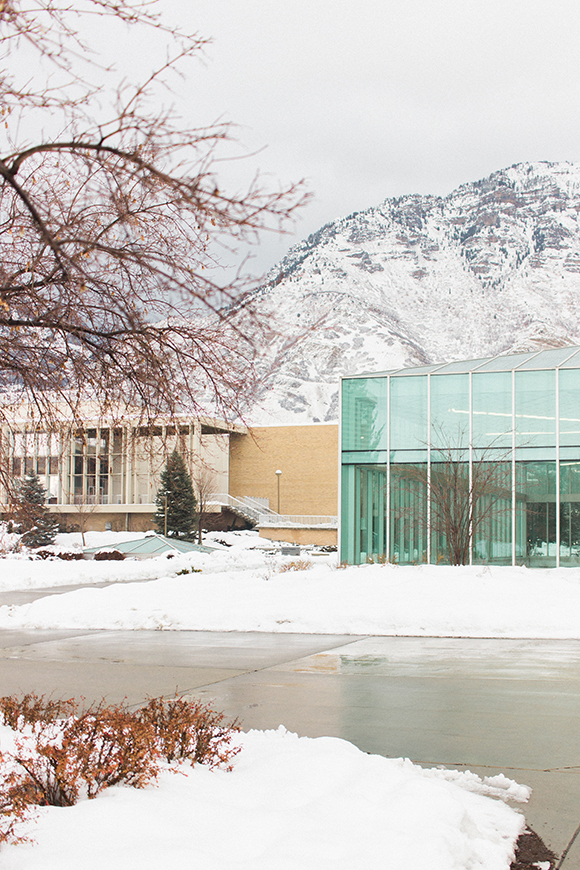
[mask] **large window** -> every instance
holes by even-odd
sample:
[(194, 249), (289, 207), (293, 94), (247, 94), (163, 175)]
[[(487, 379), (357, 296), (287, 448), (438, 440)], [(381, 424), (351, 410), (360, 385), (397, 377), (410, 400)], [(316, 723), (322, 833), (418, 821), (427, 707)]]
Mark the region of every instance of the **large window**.
[(556, 442), (556, 391), (555, 370), (550, 371), (531, 371), (515, 372), (515, 409), (516, 445), (520, 447), (555, 446)]
[(343, 384), (342, 409), (342, 450), (365, 451), (387, 447), (387, 412), (388, 378), (361, 378), (345, 380)]
[(560, 446), (580, 446), (580, 369), (562, 369), (559, 373), (559, 408)]
[(428, 557), (427, 536), (427, 464), (405, 464), (391, 465), (390, 510), (390, 558), (398, 564), (415, 564), (426, 562)]
[(431, 442), (433, 447), (447, 448), (452, 447), (461, 448), (469, 445), (469, 376), (465, 374), (451, 374), (449, 375), (432, 375), (431, 380)]
[(495, 372), (479, 373), (475, 372), (472, 377), (472, 409), (473, 445), (480, 448), (499, 447), (512, 447), (512, 372)]
[(516, 465), (516, 509), (517, 519), (516, 556), (518, 563), (534, 567), (556, 567), (556, 463), (552, 461), (518, 461)]
[(427, 407), (428, 385), (427, 376), (415, 376), (411, 377), (391, 377), (390, 400), (390, 450), (404, 450), (425, 449), (428, 441), (428, 411)]

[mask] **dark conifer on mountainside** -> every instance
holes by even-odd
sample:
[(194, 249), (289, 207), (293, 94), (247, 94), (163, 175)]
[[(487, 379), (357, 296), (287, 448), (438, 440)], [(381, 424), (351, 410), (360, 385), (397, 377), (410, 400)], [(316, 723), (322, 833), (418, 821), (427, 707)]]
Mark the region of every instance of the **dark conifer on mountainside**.
[(193, 488), (192, 480), (181, 455), (175, 449), (168, 459), (164, 470), (161, 475), (161, 483), (156, 498), (157, 511), (154, 516), (154, 522), (159, 532), (164, 535), (166, 529), (168, 537), (177, 537), (185, 539), (194, 539), (197, 516), (197, 503)]
[(27, 473), (24, 479), (19, 483), (14, 508), (14, 518), (16, 530), (22, 534), (21, 543), (29, 547), (39, 547), (53, 544), (58, 530), (58, 523), (50, 512), (46, 505), (46, 490), (42, 486), (38, 475), (31, 473)]

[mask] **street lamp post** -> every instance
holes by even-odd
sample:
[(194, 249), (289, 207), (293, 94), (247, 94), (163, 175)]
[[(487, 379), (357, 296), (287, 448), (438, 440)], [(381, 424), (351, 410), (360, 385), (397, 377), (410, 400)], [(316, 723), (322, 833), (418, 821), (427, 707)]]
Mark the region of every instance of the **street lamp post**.
[(277, 469), (275, 473), (277, 477), (277, 513), (280, 514), (280, 477), (282, 473), (282, 471)]
[(164, 537), (167, 537), (167, 520), (168, 522), (167, 513), (168, 497), (168, 493), (169, 492), (165, 491), (164, 496)]

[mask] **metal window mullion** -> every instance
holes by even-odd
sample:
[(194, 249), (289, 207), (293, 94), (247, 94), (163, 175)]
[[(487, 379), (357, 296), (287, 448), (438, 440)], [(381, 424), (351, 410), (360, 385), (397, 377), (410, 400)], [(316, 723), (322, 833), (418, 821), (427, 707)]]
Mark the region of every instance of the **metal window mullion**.
[(473, 503), (473, 436), (472, 415), (473, 408), (472, 385), (473, 387), (471, 370), (469, 373), (469, 462), (469, 481), (468, 485), (469, 507), (469, 528), (468, 532), (469, 538), (469, 564), (472, 565), (473, 561), (473, 512), (474, 508)]
[[(337, 539), (338, 561), (340, 565), (345, 559), (345, 555), (343, 551), (342, 542), (343, 508), (342, 499), (343, 495), (342, 476), (342, 431), (343, 427), (342, 412), (342, 402), (343, 380), (341, 376), (339, 383), (339, 398), (338, 417), (339, 421), (338, 440), (338, 518)], [(192, 422), (191, 433), (192, 431), (191, 448), (193, 451), (193, 420)], [(228, 494), (230, 491), (229, 466), (228, 467)]]
[(100, 492), (101, 470), (101, 426), (99, 421), (97, 425), (96, 432), (95, 459), (95, 503), (96, 505), (100, 504), (101, 493)]
[(390, 451), (390, 426), (391, 408), (390, 404), (391, 392), (391, 379), (389, 375), (387, 379), (387, 460), (386, 483), (386, 492), (384, 509), (386, 518), (385, 520), (386, 530), (385, 551), (387, 555), (387, 560), (391, 559), (390, 544), (391, 500), (391, 474)]
[(431, 564), (431, 374), (427, 373), (427, 384), (428, 388), (427, 395), (427, 423), (428, 427), (427, 436), (427, 491), (426, 495), (427, 499), (427, 563)]
[(556, 567), (560, 568), (560, 421), (559, 382), (559, 368), (555, 368), (555, 375), (556, 403), (556, 503), (555, 507), (556, 535)]
[(516, 565), (516, 473), (516, 432), (515, 423), (516, 419), (515, 408), (515, 370), (512, 370), (512, 565)]

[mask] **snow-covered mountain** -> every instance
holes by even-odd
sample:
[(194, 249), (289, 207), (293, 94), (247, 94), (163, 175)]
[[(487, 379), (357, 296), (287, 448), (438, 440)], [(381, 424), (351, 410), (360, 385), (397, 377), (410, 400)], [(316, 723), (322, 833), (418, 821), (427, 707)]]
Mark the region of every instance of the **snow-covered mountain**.
[(267, 371), (251, 421), (284, 424), (337, 420), (339, 376), (368, 371), (384, 371), (398, 367), (580, 343), (580, 163), (519, 163), (477, 182), (463, 185), (445, 197), (411, 195), (383, 201), (380, 205), (330, 223), (291, 249), (253, 300), (270, 325), (262, 371)]

